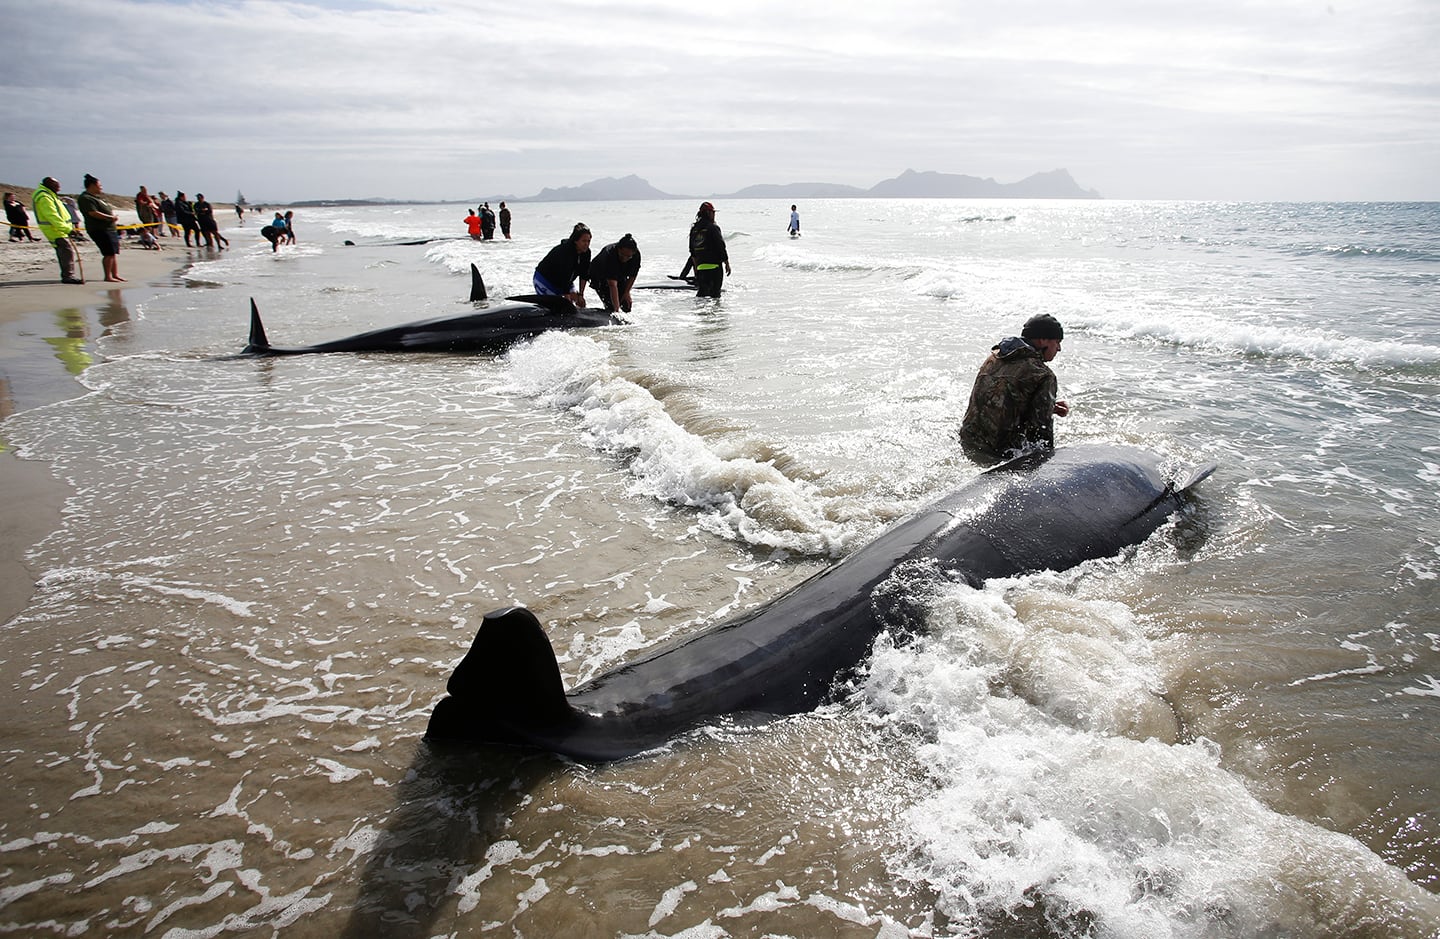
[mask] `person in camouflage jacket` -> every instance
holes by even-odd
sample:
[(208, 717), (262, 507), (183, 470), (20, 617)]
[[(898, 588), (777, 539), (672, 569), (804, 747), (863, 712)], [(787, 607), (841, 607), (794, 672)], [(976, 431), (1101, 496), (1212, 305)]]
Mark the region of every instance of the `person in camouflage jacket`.
[(985, 467), (1030, 450), (1054, 448), (1053, 417), (1068, 415), (1068, 404), (1057, 399), (1057, 379), (1047, 364), (1060, 353), (1063, 329), (1055, 317), (1043, 313), (1026, 321), (1020, 337), (1010, 337), (997, 344), (979, 370), (960, 431), (960, 442), (967, 457)]

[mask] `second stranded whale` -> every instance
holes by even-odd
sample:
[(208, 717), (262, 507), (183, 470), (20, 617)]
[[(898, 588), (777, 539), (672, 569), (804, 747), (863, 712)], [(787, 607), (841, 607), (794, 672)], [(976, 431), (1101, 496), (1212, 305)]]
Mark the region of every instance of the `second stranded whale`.
[[(289, 355), (342, 352), (454, 352), (493, 351), (547, 331), (621, 325), (622, 321), (602, 309), (578, 308), (564, 297), (525, 295), (506, 298), (505, 302), (459, 315), (427, 319), (374, 330), (348, 337), (305, 346), (279, 347), (270, 344), (255, 301), (251, 300), (250, 334), (243, 355)], [(472, 265), (471, 302), (487, 300), (487, 292), (478, 270)]]
[(1110, 556), (1144, 540), (1181, 507), (1189, 489), (1215, 469), (1213, 463), (1179, 476), (1167, 473), (1158, 455), (1129, 447), (1084, 443), (998, 465), (889, 530), (847, 558), (756, 609), (653, 650), (566, 693), (554, 651), (537, 618), (523, 607), (487, 613), (471, 646), (450, 677), (446, 696), (434, 706), (425, 737), (433, 742), (500, 744), (547, 750), (585, 763), (614, 761), (660, 747), (679, 734), (729, 714), (785, 715), (808, 711), (829, 700), (869, 655), (876, 637), (885, 629), (903, 630), (908, 619), (903, 581), (907, 571), (930, 577), (938, 573), (976, 586), (990, 579), (1041, 570), (1063, 570), (1090, 559)]

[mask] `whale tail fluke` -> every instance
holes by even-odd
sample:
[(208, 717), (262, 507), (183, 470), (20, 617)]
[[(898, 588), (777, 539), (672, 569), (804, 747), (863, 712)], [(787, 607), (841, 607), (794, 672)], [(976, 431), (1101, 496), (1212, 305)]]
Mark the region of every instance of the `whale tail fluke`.
[(483, 301), (488, 299), (488, 294), (481, 273), (476, 265), (472, 262), (471, 267), (471, 292), (469, 298), (471, 302)]
[(255, 302), (252, 297), (250, 303), (251, 311), (249, 340), (243, 352), (251, 354), (263, 354), (270, 351), (270, 346)]
[(552, 645), (538, 620), (527, 608), (514, 607), (486, 613), (470, 649), (453, 672), (446, 686), (450, 696), (435, 705), (425, 737), (435, 740), (477, 740), (501, 743), (531, 731), (554, 727), (573, 717)]

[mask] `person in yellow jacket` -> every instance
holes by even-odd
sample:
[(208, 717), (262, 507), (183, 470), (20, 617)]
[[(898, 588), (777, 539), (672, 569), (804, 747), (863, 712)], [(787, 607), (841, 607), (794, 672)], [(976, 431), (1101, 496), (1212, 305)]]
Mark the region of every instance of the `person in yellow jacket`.
[(75, 246), (69, 237), (74, 228), (68, 211), (61, 201), (59, 193), (60, 183), (53, 177), (46, 177), (32, 194), (32, 202), (37, 224), (46, 238), (50, 240), (55, 249), (63, 282), (67, 284), (81, 284), (85, 281), (76, 274), (77, 255)]

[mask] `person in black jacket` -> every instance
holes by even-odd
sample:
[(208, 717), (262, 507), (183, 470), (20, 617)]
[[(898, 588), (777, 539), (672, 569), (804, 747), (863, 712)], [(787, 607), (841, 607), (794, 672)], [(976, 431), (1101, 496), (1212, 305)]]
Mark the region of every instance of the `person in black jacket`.
[[(587, 226), (577, 222), (569, 236), (554, 247), (537, 266), (532, 279), (535, 292), (543, 296), (563, 296), (582, 309), (585, 305), (583, 290), (588, 278), (591, 256), (589, 248), (592, 236)], [(574, 289), (577, 278), (580, 285), (579, 293)]]
[(698, 297), (711, 297), (718, 298), (721, 294), (724, 276), (729, 275), (731, 271), (728, 254), (721, 230), (715, 222), (715, 207), (708, 201), (701, 204), (689, 234), (689, 261), (686, 266), (687, 272), (693, 265)]
[(589, 278), (590, 285), (600, 297), (607, 312), (613, 313), (618, 310), (628, 313), (632, 310), (631, 288), (637, 277), (641, 264), (641, 255), (633, 235), (626, 233), (620, 240), (602, 248), (590, 265)]

